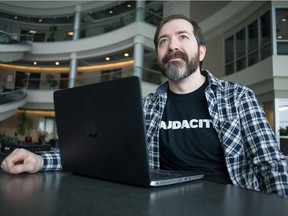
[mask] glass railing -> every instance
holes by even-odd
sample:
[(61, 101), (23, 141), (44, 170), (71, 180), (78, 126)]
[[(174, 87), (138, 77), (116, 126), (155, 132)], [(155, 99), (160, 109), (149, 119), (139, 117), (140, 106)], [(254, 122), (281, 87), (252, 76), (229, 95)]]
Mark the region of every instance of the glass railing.
[[(157, 13), (141, 8), (139, 8), (123, 14), (112, 16), (108, 18), (98, 19), (91, 22), (86, 21), (81, 24), (79, 35), (80, 39), (92, 37), (110, 32), (123, 27), (132, 23), (136, 21), (136, 15), (141, 9), (145, 16), (144, 21), (153, 25), (157, 25), (161, 18)], [(3, 33), (0, 32), (0, 43), (8, 43), (28, 41), (39, 42), (52, 42), (72, 40), (74, 31), (73, 24), (65, 27), (58, 27), (56, 25), (54, 26), (47, 27), (47, 30), (32, 29), (26, 34), (13, 34), (2, 31)]]
[(26, 87), (23, 88), (14, 90), (6, 91), (4, 91), (0, 93), (0, 105), (13, 102), (21, 100), (25, 98), (26, 96)]
[(29, 42), (33, 41), (33, 35), (27, 34), (10, 33), (2, 30), (0, 28), (0, 44), (9, 44), (22, 43)]
[[(94, 73), (88, 72), (87, 73), (83, 72), (72, 80), (72, 79), (68, 78), (60, 78), (61, 74), (49, 74), (49, 79), (47, 78), (47, 74), (41, 76), (45, 78), (31, 78), (34, 76), (29, 75), (22, 80), (23, 86), (27, 86), (27, 90), (52, 90), (68, 88), (70, 86), (69, 83), (72, 82), (74, 87), (84, 85), (117, 79), (134, 75), (134, 68), (127, 68), (125, 69), (120, 69), (102, 72), (98, 71)], [(142, 74), (142, 81), (158, 85), (162, 83), (164, 79), (160, 72), (152, 69), (146, 68), (141, 68)], [(21, 86), (16, 86), (19, 88)], [(67, 73), (66, 76), (67, 77)]]

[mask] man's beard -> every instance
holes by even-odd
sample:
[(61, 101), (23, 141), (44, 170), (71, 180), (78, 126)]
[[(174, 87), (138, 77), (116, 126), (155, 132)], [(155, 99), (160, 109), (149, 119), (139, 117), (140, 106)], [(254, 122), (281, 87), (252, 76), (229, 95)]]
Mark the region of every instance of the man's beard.
[[(159, 60), (158, 63), (160, 68), (163, 75), (167, 77), (169, 80), (178, 81), (190, 76), (190, 75), (196, 71), (199, 65), (199, 51), (197, 52), (190, 62), (188, 56), (184, 52), (178, 51), (174, 51), (176, 52), (166, 54), (163, 58), (161, 62)], [(171, 60), (173, 58), (179, 58), (183, 60), (184, 61), (173, 61), (169, 62), (170, 58)]]

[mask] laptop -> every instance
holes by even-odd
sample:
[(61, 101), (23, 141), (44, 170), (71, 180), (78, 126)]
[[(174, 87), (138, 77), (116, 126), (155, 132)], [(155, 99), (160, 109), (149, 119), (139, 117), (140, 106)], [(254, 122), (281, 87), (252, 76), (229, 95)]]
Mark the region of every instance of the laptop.
[[(55, 91), (53, 96), (55, 109), (57, 130), (59, 141), (59, 147), (63, 169), (72, 173), (122, 183), (141, 186), (160, 186), (190, 181), (202, 178), (204, 176), (196, 174), (182, 176), (178, 173), (176, 174), (172, 171), (167, 171), (169, 177), (163, 176), (164, 179), (152, 179), (151, 169), (149, 167), (146, 139), (145, 124), (142, 106), (141, 83), (139, 77), (133, 76), (115, 80), (92, 84)], [(156, 173), (163, 175), (162, 172), (157, 170)]]

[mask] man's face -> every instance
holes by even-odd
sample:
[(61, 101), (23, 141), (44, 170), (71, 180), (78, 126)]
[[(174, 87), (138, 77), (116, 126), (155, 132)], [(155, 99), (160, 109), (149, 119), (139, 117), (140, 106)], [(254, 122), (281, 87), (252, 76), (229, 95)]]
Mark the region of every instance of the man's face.
[(193, 32), (193, 27), (188, 21), (181, 19), (176, 19), (168, 22), (163, 25), (159, 33), (158, 40), (158, 63), (160, 67), (161, 71), (168, 79), (172, 80), (177, 81), (189, 76), (199, 68), (199, 63), (204, 57), (200, 56), (199, 49), (196, 39)]

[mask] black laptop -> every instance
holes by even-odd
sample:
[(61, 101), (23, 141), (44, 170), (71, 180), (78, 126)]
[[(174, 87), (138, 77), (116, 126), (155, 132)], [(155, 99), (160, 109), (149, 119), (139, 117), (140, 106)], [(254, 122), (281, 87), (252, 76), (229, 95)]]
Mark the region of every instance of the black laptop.
[(59, 140), (59, 146), (63, 169), (77, 174), (123, 183), (142, 186), (160, 186), (184, 182), (199, 179), (203, 177), (202, 175), (193, 175), (179, 176), (181, 174), (168, 171), (168, 177), (163, 175), (162, 171), (156, 171), (163, 179), (152, 180), (151, 168), (149, 170), (148, 154), (146, 140), (145, 124), (142, 106), (141, 84), (139, 77), (128, 77), (115, 80), (55, 91), (54, 94), (54, 100), (57, 128)]

